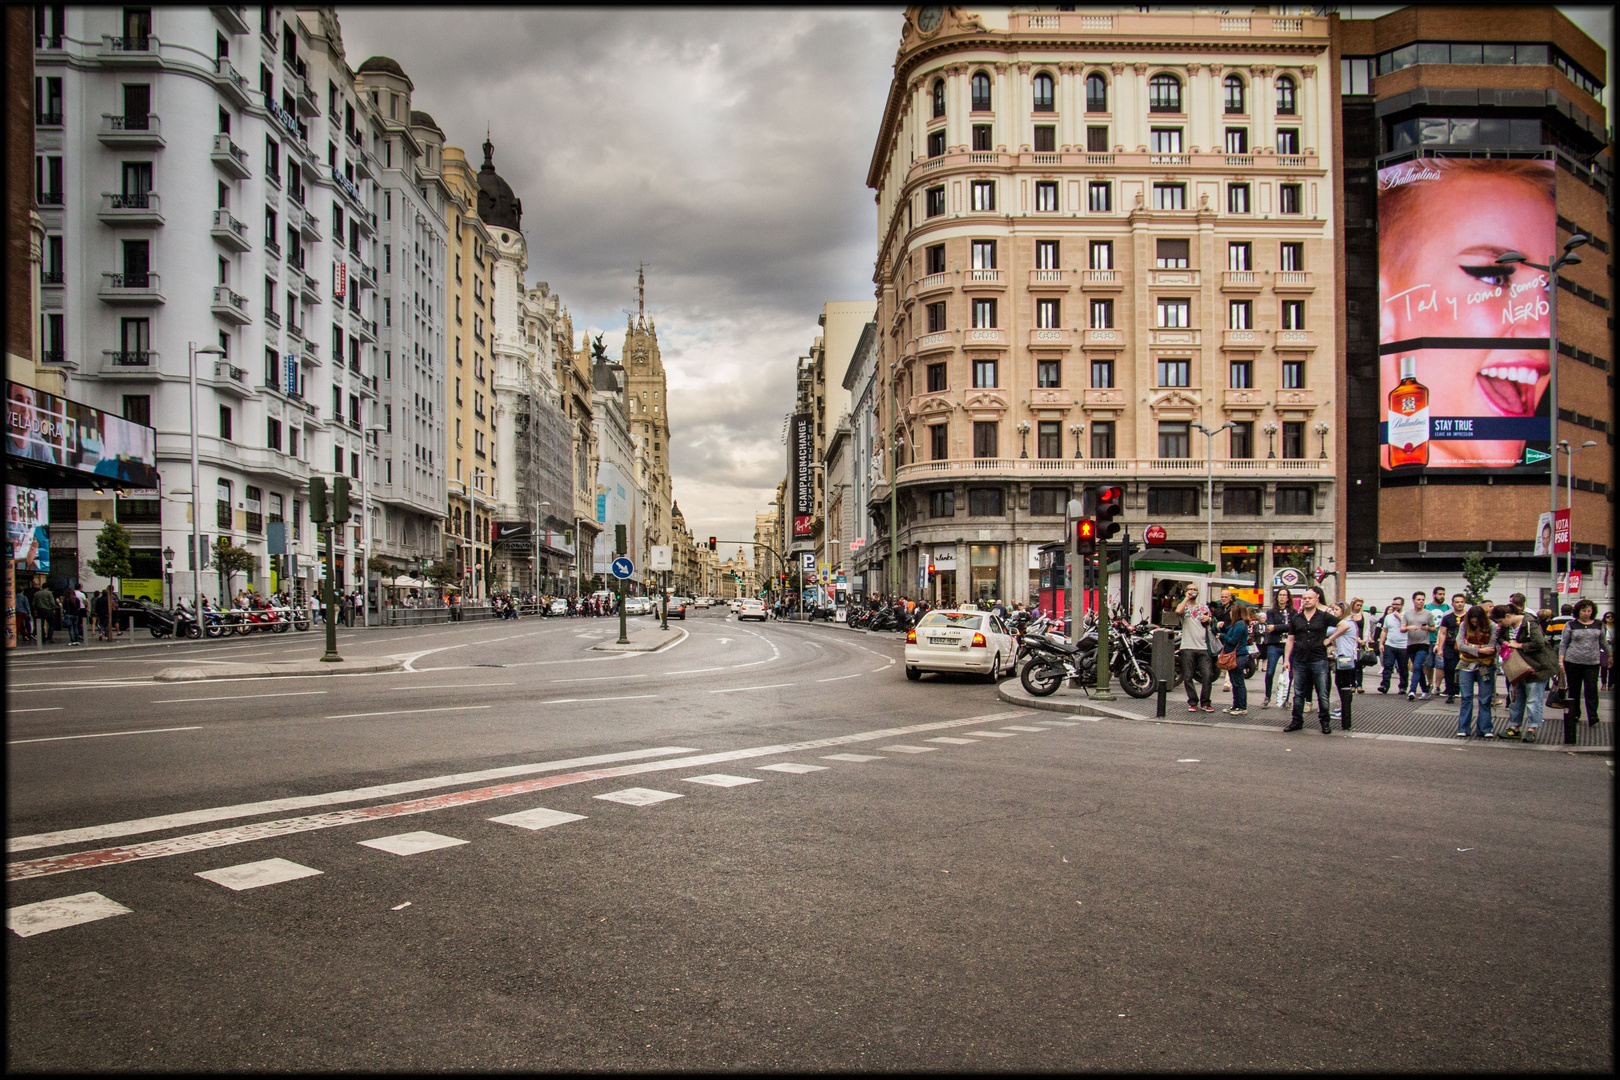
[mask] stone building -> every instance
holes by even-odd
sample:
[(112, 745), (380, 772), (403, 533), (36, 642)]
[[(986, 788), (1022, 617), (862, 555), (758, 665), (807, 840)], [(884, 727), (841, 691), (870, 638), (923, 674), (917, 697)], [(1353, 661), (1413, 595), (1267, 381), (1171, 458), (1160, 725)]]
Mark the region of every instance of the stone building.
[(650, 513), (644, 524), (649, 544), (668, 544), (672, 542), (672, 495), (669, 458), (670, 422), (668, 410), (667, 380), (660, 353), (655, 322), (646, 317), (644, 270), (638, 270), (638, 314), (628, 322), (622, 352), (631, 435), (644, 454), (647, 473), (644, 485), (650, 504)]

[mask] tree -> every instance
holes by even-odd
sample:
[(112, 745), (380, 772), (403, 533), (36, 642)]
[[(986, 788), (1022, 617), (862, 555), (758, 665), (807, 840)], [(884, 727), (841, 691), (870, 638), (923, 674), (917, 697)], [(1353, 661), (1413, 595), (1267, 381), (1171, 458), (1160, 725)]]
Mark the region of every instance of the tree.
[(231, 579), (236, 573), (246, 573), (252, 570), (256, 563), (254, 556), (244, 548), (233, 545), (228, 537), (221, 536), (214, 549), (214, 561), (223, 579), (224, 587), (222, 601), (229, 599)]
[(453, 584), (459, 584), (459, 576), (455, 564), (451, 560), (443, 559), (430, 564), (424, 569), (425, 578), (441, 588)]
[(1461, 573), (1466, 583), (1465, 596), (1470, 606), (1484, 603), (1491, 585), (1498, 571), (1498, 567), (1488, 562), (1476, 551), (1468, 551), (1465, 556)]
[(97, 555), (86, 564), (91, 571), (99, 576), (114, 580), (126, 577), (131, 573), (131, 535), (125, 527), (115, 521), (106, 521), (96, 539)]

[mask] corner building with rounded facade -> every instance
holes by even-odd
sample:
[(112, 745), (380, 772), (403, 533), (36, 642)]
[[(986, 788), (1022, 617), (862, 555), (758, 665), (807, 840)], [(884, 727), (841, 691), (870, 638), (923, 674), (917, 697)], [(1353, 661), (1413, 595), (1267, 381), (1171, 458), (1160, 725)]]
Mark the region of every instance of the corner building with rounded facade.
[[(888, 549), (891, 471), (897, 484), (897, 560), (873, 560), (872, 590), (950, 599), (1030, 600), (1038, 586), (1038, 547), (1062, 539), (1065, 504), (1087, 484), (1121, 483), (1126, 492), (1124, 527), (1135, 542), (1149, 523), (1166, 527), (1169, 545), (1265, 588), (1279, 565), (1334, 569), (1338, 447), (1332, 62), (1328, 18), (1129, 10), (1095, 13), (909, 8), (868, 180), (879, 204), (877, 440), (863, 451), (884, 464), (868, 498), (882, 549)], [(918, 567), (932, 564), (936, 576), (922, 587)]]

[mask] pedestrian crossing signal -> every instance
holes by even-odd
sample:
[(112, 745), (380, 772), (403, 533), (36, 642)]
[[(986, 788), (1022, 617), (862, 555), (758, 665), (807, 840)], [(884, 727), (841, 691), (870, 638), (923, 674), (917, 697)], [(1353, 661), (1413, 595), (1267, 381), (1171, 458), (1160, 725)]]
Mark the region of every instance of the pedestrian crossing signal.
[(1076, 524), (1076, 552), (1082, 556), (1095, 554), (1097, 538), (1097, 522), (1091, 518), (1082, 518)]

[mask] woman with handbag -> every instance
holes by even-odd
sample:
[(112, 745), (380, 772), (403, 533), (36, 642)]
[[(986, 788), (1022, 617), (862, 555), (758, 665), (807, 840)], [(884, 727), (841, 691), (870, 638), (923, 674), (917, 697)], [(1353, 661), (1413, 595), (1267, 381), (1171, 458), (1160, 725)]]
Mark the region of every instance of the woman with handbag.
[(1588, 597), (1575, 603), (1573, 616), (1566, 624), (1561, 635), (1559, 653), (1566, 691), (1565, 718), (1565, 744), (1575, 743), (1584, 696), (1589, 726), (1598, 724), (1598, 674), (1606, 660), (1603, 626), (1596, 621), (1596, 603)]
[(1233, 705), (1222, 711), (1229, 715), (1239, 716), (1247, 714), (1247, 687), (1243, 671), (1249, 651), (1250, 626), (1255, 610), (1243, 602), (1234, 602), (1227, 608), (1227, 626), (1218, 636), (1222, 646), (1215, 665), (1230, 676)]
[(1556, 651), (1543, 633), (1538, 620), (1511, 606), (1498, 605), (1491, 610), (1491, 620), (1499, 627), (1504, 653), (1502, 671), (1511, 689), (1508, 729), (1504, 734), (1505, 738), (1536, 741), (1542, 720), (1547, 684), (1558, 671)]
[(1494, 739), (1491, 708), (1496, 689), (1497, 656), (1500, 644), (1498, 627), (1493, 625), (1485, 608), (1476, 604), (1467, 610), (1458, 631), (1456, 642), (1458, 651), (1457, 678), (1461, 701), (1455, 737), (1468, 738), (1472, 729), (1483, 738)]
[(1333, 680), (1339, 696), (1339, 707), (1330, 719), (1339, 719), (1341, 730), (1348, 731), (1352, 729), (1352, 702), (1357, 689), (1356, 680), (1362, 669), (1362, 652), (1359, 626), (1344, 604), (1334, 604), (1329, 609), (1330, 614), (1340, 621), (1325, 639), (1333, 660)]

